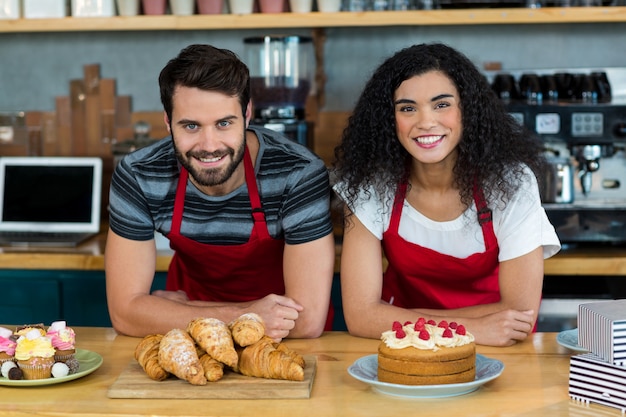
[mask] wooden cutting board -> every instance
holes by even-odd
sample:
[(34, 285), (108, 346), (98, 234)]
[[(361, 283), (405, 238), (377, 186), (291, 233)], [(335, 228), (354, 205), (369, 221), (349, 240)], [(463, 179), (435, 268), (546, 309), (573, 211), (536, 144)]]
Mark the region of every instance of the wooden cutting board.
[(317, 358), (312, 355), (303, 355), (306, 363), (303, 381), (290, 381), (249, 377), (227, 370), (221, 380), (214, 382), (209, 382), (204, 386), (194, 386), (185, 381), (172, 377), (160, 382), (150, 379), (136, 361), (132, 360), (127, 367), (110, 387), (108, 391), (108, 398), (134, 398), (167, 399), (171, 398), (200, 399), (262, 399), (309, 398), (317, 366)]

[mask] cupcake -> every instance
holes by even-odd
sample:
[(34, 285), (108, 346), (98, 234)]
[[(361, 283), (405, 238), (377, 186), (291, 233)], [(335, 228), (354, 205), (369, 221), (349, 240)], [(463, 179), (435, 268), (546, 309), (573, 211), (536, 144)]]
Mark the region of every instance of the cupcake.
[(14, 361), (16, 343), (12, 337), (14, 332), (6, 328), (0, 326), (0, 367), (5, 362)]
[(15, 351), (15, 358), (19, 367), (22, 371), (25, 379), (30, 380), (50, 378), (52, 366), (55, 362), (54, 358), (55, 350), (52, 346), (50, 339), (46, 336), (42, 336), (38, 329), (33, 329), (18, 338)]
[(38, 323), (40, 324), (29, 324), (20, 326), (16, 328), (15, 335), (20, 336), (22, 336), (34, 329), (38, 330), (42, 336), (46, 336), (46, 331), (43, 323)]
[(50, 340), (55, 350), (55, 356), (54, 354), (55, 361), (65, 363), (74, 357), (75, 353), (75, 333), (72, 328), (66, 326), (66, 321), (55, 321), (50, 326), (46, 335)]

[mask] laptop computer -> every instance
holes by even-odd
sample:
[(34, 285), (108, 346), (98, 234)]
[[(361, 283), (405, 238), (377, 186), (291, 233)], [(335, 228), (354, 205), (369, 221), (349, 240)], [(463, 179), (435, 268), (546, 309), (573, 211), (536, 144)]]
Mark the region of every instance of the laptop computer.
[(95, 157), (0, 157), (0, 245), (21, 246), (76, 246), (81, 242), (99, 233), (101, 219), (102, 159)]

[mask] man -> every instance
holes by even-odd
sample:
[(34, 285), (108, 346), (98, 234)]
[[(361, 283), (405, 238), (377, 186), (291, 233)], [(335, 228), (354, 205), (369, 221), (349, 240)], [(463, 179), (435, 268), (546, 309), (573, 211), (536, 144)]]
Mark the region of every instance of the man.
[[(184, 328), (191, 319), (198, 317), (215, 317), (227, 323), (246, 312), (258, 313), (265, 322), (267, 335), (277, 340), (287, 337), (318, 337), (324, 330), (328, 315), (334, 260), (334, 247), (329, 209), (330, 190), (327, 170), (321, 160), (305, 148), (270, 130), (249, 126), (251, 115), (249, 70), (232, 52), (205, 45), (191, 45), (166, 64), (159, 77), (160, 90), (165, 122), (171, 136), (126, 156), (115, 169), (110, 190), (110, 228), (107, 239), (105, 258), (108, 306), (113, 326), (119, 333), (139, 337), (153, 333), (163, 333), (175, 327)], [(167, 236), (175, 253), (169, 268), (165, 290), (150, 292), (155, 270), (156, 249), (154, 238), (155, 229)]]

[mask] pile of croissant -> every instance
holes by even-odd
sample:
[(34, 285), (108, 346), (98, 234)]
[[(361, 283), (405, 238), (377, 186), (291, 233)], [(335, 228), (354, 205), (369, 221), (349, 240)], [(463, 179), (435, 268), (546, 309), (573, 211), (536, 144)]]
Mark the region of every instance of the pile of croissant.
[(253, 313), (246, 313), (228, 324), (214, 318), (198, 318), (189, 322), (186, 329), (173, 329), (164, 335), (156, 334), (145, 336), (137, 346), (134, 353), (135, 358), (149, 377), (157, 381), (162, 381), (173, 375), (194, 385), (202, 385), (219, 380), (223, 377), (225, 365), (234, 371), (247, 376), (276, 379), (303, 381), (305, 362), (302, 356), (282, 343), (278, 343), (265, 335), (265, 327), (261, 318)]

